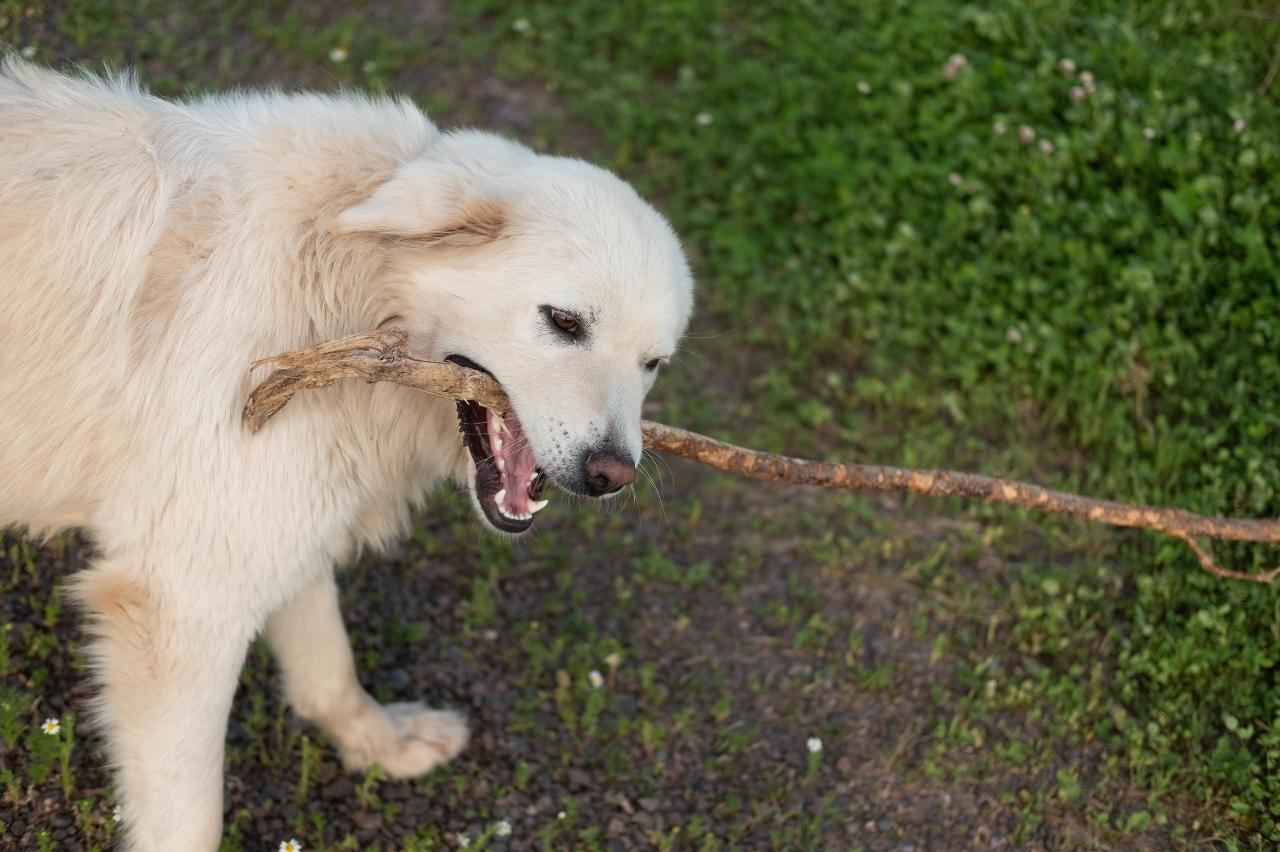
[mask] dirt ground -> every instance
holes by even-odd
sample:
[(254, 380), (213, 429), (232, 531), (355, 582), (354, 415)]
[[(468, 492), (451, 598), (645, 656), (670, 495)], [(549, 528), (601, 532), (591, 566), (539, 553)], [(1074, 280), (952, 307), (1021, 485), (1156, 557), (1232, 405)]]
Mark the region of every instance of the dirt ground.
[[(506, 818), (516, 829), (509, 838), (490, 837), (491, 848), (683, 848), (679, 830), (699, 818), (734, 848), (941, 850), (968, 848), (1107, 848), (1107, 836), (1065, 815), (1028, 830), (1020, 807), (1034, 791), (1053, 788), (1055, 766), (962, 777), (930, 773), (928, 757), (948, 724), (933, 693), (963, 690), (954, 662), (934, 652), (948, 625), (935, 617), (922, 623), (928, 593), (908, 571), (942, 544), (951, 553), (963, 548), (963, 523), (924, 515), (903, 524), (900, 508), (867, 505), (850, 525), (846, 501), (818, 494), (724, 482), (677, 462), (664, 481), (665, 509), (651, 502), (601, 518), (590, 506), (549, 522), (540, 547), (475, 547), (476, 524), (459, 500), (441, 499), (409, 542), (392, 554), (366, 558), (343, 575), (344, 608), (366, 686), (385, 700), (415, 698), (463, 709), (474, 727), (473, 744), (454, 766), (418, 782), (378, 782), (372, 795), (357, 794), (365, 779), (343, 773), (334, 753), (283, 708), (268, 655), (256, 646), (246, 666), (229, 734), (226, 819), (236, 830), (232, 848), (270, 848), (320, 812), (324, 842), (353, 848), (402, 848), (425, 827), (449, 849), (461, 833), (478, 838), (492, 817)], [(67, 612), (49, 629), (44, 603), (50, 578), (68, 575), (90, 555), (78, 540), (64, 553), (42, 548), (34, 573), (0, 560), (0, 575), (22, 574), (3, 596), (3, 624), (51, 634), (33, 721), (84, 713), (87, 690), (76, 617)], [(49, 827), (57, 849), (86, 849), (77, 803), (93, 801), (94, 837), (109, 818), (109, 783), (95, 747), (74, 752), (75, 793), (67, 798), (54, 777), (21, 798), (0, 801), (9, 848), (36, 848), (35, 831)], [(546, 666), (555, 645), (598, 648), (600, 635), (624, 649), (616, 669), (596, 658), (607, 698), (593, 731), (565, 713), (573, 650)], [(1013, 717), (992, 720), (993, 728), (1035, 741), (1035, 728)], [(306, 795), (298, 792), (307, 751), (301, 736), (320, 744)], [(835, 538), (837, 555), (813, 544), (843, 516), (850, 536)], [(491, 605), (477, 605), (477, 577), (493, 588)], [(805, 744), (813, 736), (822, 738), (821, 760), (813, 763)], [(0, 753), (0, 765), (20, 768), (23, 757), (11, 750)], [(1061, 755), (1061, 765), (1088, 765), (1084, 752)], [(888, 537), (875, 527), (898, 524)], [(1167, 845), (1154, 833), (1151, 848)]]

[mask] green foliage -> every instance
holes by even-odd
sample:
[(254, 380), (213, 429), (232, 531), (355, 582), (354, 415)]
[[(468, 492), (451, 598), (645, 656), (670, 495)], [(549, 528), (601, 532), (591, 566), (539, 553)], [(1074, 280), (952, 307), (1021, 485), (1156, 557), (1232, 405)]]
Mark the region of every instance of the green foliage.
[[(848, 447), (910, 464), (985, 465), (1116, 496), (1229, 514), (1280, 515), (1280, 319), (1277, 254), (1280, 237), (1280, 112), (1273, 97), (1257, 98), (1279, 24), (1226, 3), (874, 2), (531, 2), (518, 5), (474, 0), (461, 5), (489, 20), (504, 73), (545, 78), (602, 137), (604, 157), (663, 204), (692, 250), (700, 273), (704, 337), (690, 342), (698, 357), (667, 381), (663, 417), (794, 452)], [(1275, 690), (1280, 604), (1275, 590), (1209, 579), (1180, 547), (1154, 547), (1135, 537), (1108, 554), (1108, 571), (1017, 583), (1022, 599), (1008, 635), (1026, 653), (1029, 703), (1048, 707), (1064, 731), (1085, 741), (1100, 736), (1133, 778), (1159, 792), (1230, 802), (1228, 820), (1255, 842), (1280, 840), (1280, 694)], [(753, 375), (739, 402), (714, 409), (687, 391), (746, 365)], [(1272, 554), (1238, 546), (1220, 554), (1235, 566), (1262, 566)], [(1078, 778), (1060, 775), (1056, 796), (1070, 802), (1082, 794)], [(798, 645), (823, 641), (820, 618), (796, 636)], [(1151, 815), (1145, 809), (1126, 816), (1125, 830), (1142, 829)], [(660, 555), (641, 563), (643, 575), (667, 575)]]
[(24, 695), (17, 690), (9, 686), (0, 686), (0, 737), (8, 747), (13, 747), (18, 741), (26, 725), (25, 716), (32, 703), (29, 697)]

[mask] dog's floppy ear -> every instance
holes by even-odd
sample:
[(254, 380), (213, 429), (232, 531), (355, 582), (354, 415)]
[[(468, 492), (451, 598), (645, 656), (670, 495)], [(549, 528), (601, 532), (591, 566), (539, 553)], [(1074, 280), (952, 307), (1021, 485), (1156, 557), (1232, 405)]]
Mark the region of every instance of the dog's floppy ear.
[(336, 219), (335, 229), (338, 233), (375, 235), (396, 241), (445, 246), (469, 246), (482, 244), (498, 238), (506, 223), (506, 211), (503, 204), (481, 186), (473, 176), (460, 167), (418, 160), (404, 164), (366, 200), (342, 212)]

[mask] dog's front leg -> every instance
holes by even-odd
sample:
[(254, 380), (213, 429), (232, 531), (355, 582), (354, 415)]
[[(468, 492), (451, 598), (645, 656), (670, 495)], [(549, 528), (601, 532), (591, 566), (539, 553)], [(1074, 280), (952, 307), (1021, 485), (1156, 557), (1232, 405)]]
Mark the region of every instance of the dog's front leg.
[(210, 599), (212, 589), (161, 583), (157, 572), (140, 567), (140, 559), (106, 559), (76, 578), (75, 593), (90, 614), (94, 638), (89, 650), (101, 689), (95, 717), (104, 730), (109, 756), (116, 769), (127, 848), (134, 850), (216, 850), (221, 839), (224, 743), (230, 706), (253, 626), (224, 601)]
[(466, 744), (468, 734), (465, 720), (453, 711), (428, 709), (417, 703), (379, 705), (359, 684), (349, 643), (340, 614), (336, 585), (330, 578), (313, 585), (269, 618), (265, 634), (283, 669), (286, 694), (296, 713), (318, 725), (336, 744), (349, 771), (361, 771), (376, 763), (393, 778), (420, 776), (457, 755)]

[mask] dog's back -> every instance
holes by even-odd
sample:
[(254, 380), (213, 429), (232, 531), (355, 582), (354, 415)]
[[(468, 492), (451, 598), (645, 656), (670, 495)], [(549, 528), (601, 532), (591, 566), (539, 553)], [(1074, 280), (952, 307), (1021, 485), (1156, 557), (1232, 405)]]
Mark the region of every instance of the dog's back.
[(157, 241), (169, 192), (147, 144), (147, 124), (164, 105), (138, 92), (127, 82), (71, 78), (11, 60), (0, 66), (0, 420), (0, 527), (17, 522), (43, 530), (84, 522), (99, 460), (119, 451), (112, 406), (129, 365), (129, 327), (132, 311), (145, 284), (146, 257)]

